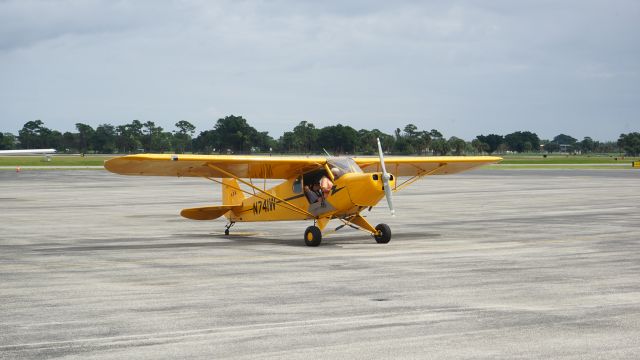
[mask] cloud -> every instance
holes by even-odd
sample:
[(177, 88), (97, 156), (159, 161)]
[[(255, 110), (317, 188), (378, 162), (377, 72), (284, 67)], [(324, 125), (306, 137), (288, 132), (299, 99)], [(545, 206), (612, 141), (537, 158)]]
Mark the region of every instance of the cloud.
[[(470, 138), (482, 132), (505, 132), (527, 129), (551, 138), (561, 123), (564, 131), (581, 137), (587, 120), (595, 130), (609, 107), (619, 107), (610, 130), (598, 131), (608, 137), (617, 136), (624, 123), (637, 116), (639, 49), (635, 36), (639, 33), (640, 4), (633, 1), (495, 1), (491, 2), (463, 1), (452, 3), (429, 1), (325, 1), (75, 1), (0, 1), (0, 77), (0, 117), (12, 121), (7, 130), (14, 131), (32, 118), (42, 118), (50, 127), (71, 129), (76, 121), (123, 123), (135, 118), (150, 119), (170, 129), (178, 119), (191, 120), (201, 131), (211, 127), (216, 118), (232, 113), (246, 116), (258, 128), (278, 135), (304, 119), (323, 126), (341, 121), (356, 127), (375, 127), (391, 132), (398, 123), (413, 122), (421, 128), (438, 128), (450, 135)], [(577, 103), (586, 110), (578, 114), (573, 110)]]

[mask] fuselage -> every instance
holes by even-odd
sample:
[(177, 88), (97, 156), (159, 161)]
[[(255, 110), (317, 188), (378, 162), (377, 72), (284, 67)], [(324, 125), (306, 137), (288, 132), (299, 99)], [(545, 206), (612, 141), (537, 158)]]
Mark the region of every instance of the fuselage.
[[(253, 196), (243, 199), (241, 207), (227, 213), (229, 220), (235, 222), (258, 221), (299, 220), (319, 218), (330, 218), (343, 217), (356, 214), (369, 207), (374, 206), (385, 196), (382, 173), (363, 173), (354, 163), (346, 162), (349, 166), (341, 166), (341, 176), (335, 178), (327, 172), (326, 176), (331, 176), (333, 185), (330, 191), (326, 192), (324, 200), (311, 203), (305, 193), (305, 187), (311, 184), (305, 184), (305, 174), (300, 174), (266, 191), (269, 195), (258, 193)], [(391, 187), (395, 186), (395, 179), (392, 175), (390, 182)], [(305, 210), (297, 212), (296, 208)]]

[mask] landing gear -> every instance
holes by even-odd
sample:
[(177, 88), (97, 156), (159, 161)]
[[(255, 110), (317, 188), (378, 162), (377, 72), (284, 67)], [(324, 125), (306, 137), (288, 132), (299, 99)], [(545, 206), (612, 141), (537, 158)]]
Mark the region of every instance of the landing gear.
[(391, 232), (390, 228), (387, 224), (381, 223), (375, 227), (377, 234), (374, 234), (374, 237), (377, 243), (384, 244), (388, 243), (390, 241), (391, 237)]
[(309, 226), (305, 231), (304, 236), (304, 240), (306, 245), (308, 246), (315, 247), (319, 246), (321, 242), (322, 236), (321, 230), (316, 226)]
[(231, 222), (225, 226), (225, 232), (224, 230), (225, 235), (229, 236), (229, 229), (235, 225), (235, 222)]

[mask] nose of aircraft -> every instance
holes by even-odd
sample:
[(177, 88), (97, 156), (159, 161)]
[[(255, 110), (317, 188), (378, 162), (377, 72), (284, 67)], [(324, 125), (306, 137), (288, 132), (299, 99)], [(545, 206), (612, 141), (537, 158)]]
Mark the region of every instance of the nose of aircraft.
[[(350, 174), (349, 180), (347, 185), (352, 202), (358, 206), (374, 206), (385, 196), (382, 173), (360, 173), (358, 174)], [(392, 174), (388, 184), (393, 188), (395, 186), (395, 178)]]

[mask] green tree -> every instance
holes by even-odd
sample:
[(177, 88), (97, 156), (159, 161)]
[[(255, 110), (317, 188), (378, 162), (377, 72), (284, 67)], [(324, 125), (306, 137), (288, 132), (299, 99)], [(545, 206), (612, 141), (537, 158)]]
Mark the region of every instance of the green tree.
[(419, 153), (422, 154), (427, 152), (430, 147), (432, 142), (432, 138), (429, 132), (425, 131), (420, 131), (422, 132), (419, 132), (414, 143), (414, 146)]
[(489, 152), (489, 146), (486, 142), (482, 142), (477, 136), (476, 139), (472, 140), (471, 144), (473, 149), (476, 151), (474, 152), (480, 153)]
[(466, 146), (466, 142), (462, 139), (452, 136), (448, 141), (448, 146), (450, 150), (455, 154), (453, 155), (461, 155), (464, 153)]
[(618, 142), (614, 141), (609, 141), (605, 142), (597, 142), (597, 146), (596, 147), (595, 152), (602, 153), (614, 153), (622, 151), (621, 147), (619, 146)]
[(432, 129), (429, 133), (433, 140), (434, 139), (441, 139), (443, 138), (443, 134), (437, 130), (436, 129)]
[(376, 136), (373, 132), (365, 129), (362, 129), (357, 131), (358, 140), (357, 138), (356, 148), (357, 152), (369, 155), (374, 154), (377, 149), (377, 145)]
[(142, 142), (145, 152), (150, 152), (154, 151), (153, 146), (154, 137), (157, 137), (159, 132), (162, 132), (162, 128), (158, 128), (153, 121), (147, 121), (142, 124), (143, 125), (142, 130), (143, 138)]
[(66, 131), (68, 132), (63, 133), (62, 138), (62, 146), (64, 151), (67, 152), (79, 152), (78, 147), (79, 142), (78, 139), (78, 135), (77, 133), (73, 133)]
[(277, 146), (277, 142), (266, 132), (258, 132), (257, 135), (254, 146), (258, 151), (263, 152), (271, 152)]
[(355, 153), (356, 145), (358, 138), (358, 134), (356, 130), (349, 126), (344, 126), (341, 124), (336, 124), (338, 125), (325, 127), (319, 130), (318, 137), (318, 142), (320, 147), (324, 148), (335, 155), (349, 153)]
[(189, 122), (185, 120), (181, 120), (174, 125), (179, 129), (174, 131), (173, 140), (173, 146), (176, 152), (180, 153), (184, 153), (186, 151), (191, 151), (192, 147), (192, 137), (195, 132), (195, 126)]
[(278, 151), (285, 153), (290, 153), (295, 151), (296, 146), (296, 142), (294, 134), (292, 131), (288, 131), (283, 133), (278, 142), (278, 146), (277, 147)]
[(393, 150), (394, 148), (394, 153), (402, 154), (405, 155), (414, 154), (415, 150), (408, 139), (405, 137), (400, 136), (395, 139)]
[(55, 148), (62, 151), (62, 134), (58, 131), (47, 128), (41, 120), (28, 121), (19, 132), (18, 136), (20, 143), (20, 147), (24, 149), (37, 148)]
[(231, 115), (224, 118), (218, 119), (214, 128), (215, 136), (208, 134), (208, 139), (215, 143), (208, 145), (222, 153), (229, 151), (236, 153), (247, 153), (255, 151), (267, 152), (275, 145), (273, 140), (268, 134), (268, 132), (259, 132), (254, 128), (248, 124), (244, 118), (240, 116)]
[(542, 149), (546, 152), (550, 153), (557, 152), (561, 149), (560, 148), (558, 144), (550, 141), (548, 140), (541, 140)]
[(560, 145), (569, 145), (573, 146), (577, 141), (577, 139), (565, 134), (560, 134), (555, 137), (552, 141)]
[(109, 154), (115, 152), (116, 148), (116, 142), (117, 134), (116, 129), (113, 125), (107, 124), (101, 124), (96, 128), (94, 138), (93, 147), (95, 151), (105, 154)]
[(143, 136), (142, 132), (143, 124), (138, 120), (133, 120), (130, 124), (120, 125), (116, 127), (116, 145), (119, 151), (128, 153), (133, 152), (137, 152), (142, 146), (142, 142)]
[(207, 154), (210, 154), (216, 151), (218, 151), (217, 144), (219, 144), (218, 133), (214, 130), (207, 130), (200, 133), (193, 141), (193, 147), (194, 151)]
[(310, 123), (306, 121), (301, 121), (293, 130), (294, 144), (297, 151), (306, 153), (310, 153), (314, 150), (320, 150), (318, 147), (317, 141), (319, 133), (319, 130), (315, 128), (314, 124)]
[(360, 153), (370, 155), (378, 154), (377, 139), (381, 139), (380, 140), (383, 151), (388, 152), (394, 148), (395, 140), (393, 136), (386, 134), (377, 129), (370, 130), (362, 129), (357, 132), (356, 152)]
[(77, 140), (78, 142), (76, 148), (82, 153), (86, 153), (91, 147), (93, 141), (93, 137), (96, 131), (89, 125), (81, 123), (76, 123), (75, 125), (78, 132)]
[(634, 132), (627, 134), (621, 134), (618, 140), (618, 144), (621, 149), (624, 150), (627, 155), (632, 156), (640, 156), (640, 132)]
[(583, 153), (590, 153), (594, 151), (597, 146), (597, 142), (595, 141), (590, 137), (584, 137), (584, 139), (579, 143), (579, 147)]
[[(409, 124), (405, 126), (404, 131), (405, 135), (404, 138), (407, 144), (403, 143), (395, 147), (399, 149), (401, 148), (403, 149), (402, 153), (425, 153), (429, 149), (432, 140), (432, 136), (430, 132), (424, 131), (419, 131), (417, 127), (413, 124)], [(436, 129), (434, 134), (442, 136)]]
[[(518, 131), (504, 136), (504, 140), (509, 149), (513, 151), (521, 153), (529, 149), (529, 151), (535, 149), (535, 150), (539, 149), (540, 144), (540, 140), (536, 134), (528, 131)], [(529, 145), (525, 145), (528, 141)]]
[(193, 135), (195, 131), (195, 126), (191, 123), (185, 120), (179, 120), (175, 125), (178, 129), (178, 133), (184, 134)]
[(29, 121), (23, 125), (23, 127), (18, 133), (18, 137), (20, 144), (20, 148), (25, 149), (42, 148), (46, 147), (46, 137), (51, 131), (45, 127), (43, 121), (39, 120)]
[(483, 135), (479, 135), (475, 138), (478, 140), (482, 143), (486, 144), (488, 148), (483, 151), (487, 151), (490, 154), (495, 153), (500, 145), (500, 144), (504, 143), (504, 137), (500, 135), (494, 134), (490, 134), (485, 136)]
[(56, 130), (52, 130), (45, 128), (42, 134), (43, 144), (42, 142), (42, 147), (47, 148), (53, 148), (60, 151), (64, 151), (63, 142), (63, 137), (62, 133)]
[(407, 136), (411, 138), (415, 136), (417, 132), (417, 126), (413, 124), (409, 124), (405, 126), (404, 131), (407, 135)]
[(441, 137), (438, 138), (433, 140), (432, 145), (433, 152), (438, 155), (446, 155), (450, 150), (450, 145), (448, 141)]
[(16, 136), (11, 133), (7, 132), (3, 133), (0, 133), (0, 150), (11, 150), (16, 148)]
[(231, 115), (218, 120), (214, 128), (218, 135), (219, 144), (218, 148), (221, 153), (229, 150), (236, 153), (248, 153), (251, 149), (251, 139), (258, 131), (251, 127), (243, 117)]
[(146, 152), (164, 152), (170, 150), (173, 136), (170, 132), (164, 132), (162, 127), (158, 126), (152, 121), (148, 121), (142, 124), (142, 144)]

